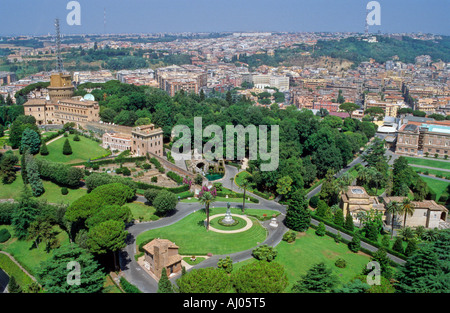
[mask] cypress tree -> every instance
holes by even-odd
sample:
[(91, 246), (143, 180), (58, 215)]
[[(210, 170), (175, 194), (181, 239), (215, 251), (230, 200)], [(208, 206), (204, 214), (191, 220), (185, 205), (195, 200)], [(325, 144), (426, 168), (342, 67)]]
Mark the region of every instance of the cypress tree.
[(342, 209), (338, 209), (335, 214), (334, 217), (334, 224), (335, 224), (342, 227), (344, 224), (344, 217)]
[(412, 255), (417, 249), (417, 244), (415, 239), (409, 241), (407, 246), (405, 250), (405, 255), (408, 257)]
[(348, 209), (346, 216), (344, 226), (345, 229), (353, 232), (354, 228), (353, 218), (352, 217)]
[(40, 153), (41, 155), (45, 156), (49, 154), (49, 152), (45, 142), (43, 142), (41, 146)]
[(68, 140), (69, 139), (66, 139), (63, 146), (63, 154), (66, 155), (71, 155), (72, 153), (72, 149)]
[(316, 231), (316, 235), (320, 236), (324, 236), (326, 231), (325, 224), (322, 222), (320, 222)]
[(28, 184), (28, 179), (26, 167), (26, 162), (28, 154), (28, 149), (26, 149), (22, 155), (21, 158), (21, 174), (23, 182), (25, 185)]
[(348, 245), (348, 246), (351, 251), (356, 253), (357, 252), (360, 250), (360, 235), (358, 230), (356, 230), (353, 235), (352, 240)]
[(302, 190), (298, 190), (293, 193), (291, 197), (286, 215), (285, 223), (287, 227), (293, 230), (297, 231), (302, 232), (306, 231), (309, 227), (311, 219), (310, 211), (308, 207), (308, 203), (304, 194)]
[(27, 161), (26, 159), (27, 169), (27, 179), (29, 184), (30, 184), (32, 192), (35, 197), (38, 197), (43, 194), (45, 190), (42, 181), (41, 181), (37, 163), (36, 162), (32, 156), (28, 156)]
[(393, 250), (402, 254), (406, 253), (405, 252), (403, 248), (403, 241), (401, 237), (397, 237), (394, 243), (392, 248)]
[(157, 293), (174, 293), (172, 284), (169, 280), (167, 274), (167, 272), (164, 268), (161, 273), (161, 277), (158, 283), (158, 288)]

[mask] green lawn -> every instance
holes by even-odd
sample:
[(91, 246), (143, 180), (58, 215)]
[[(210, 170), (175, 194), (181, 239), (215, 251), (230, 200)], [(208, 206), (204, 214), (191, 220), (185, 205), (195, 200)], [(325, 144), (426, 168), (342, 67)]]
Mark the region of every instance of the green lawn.
[[(265, 240), (266, 236), (266, 229), (262, 227), (256, 219), (251, 218), (253, 221), (253, 226), (248, 230), (240, 233), (230, 234), (219, 233), (211, 231), (206, 231), (204, 224), (206, 214), (204, 210), (200, 210), (189, 215), (180, 221), (172, 225), (148, 231), (138, 236), (136, 240), (137, 245), (147, 240), (154, 238), (164, 238), (170, 240), (180, 247), (179, 252), (182, 255), (205, 255), (209, 253), (216, 254), (228, 254), (252, 248)], [(226, 208), (210, 208), (210, 215), (218, 214), (226, 212)], [(233, 208), (231, 210), (232, 214), (241, 214), (241, 210)], [(261, 211), (272, 212), (267, 210), (246, 209), (247, 212)], [(263, 214), (265, 213), (257, 212)]]
[[(40, 269), (40, 263), (46, 260), (52, 256), (54, 252), (50, 251), (48, 254), (45, 250), (45, 243), (43, 244), (41, 243), (38, 248), (34, 248), (34, 241), (19, 240), (16, 238), (14, 238), (14, 231), (12, 227), (5, 225), (1, 225), (0, 229), (6, 228), (11, 232), (12, 238), (4, 243), (0, 244), (0, 249), (9, 253), (32, 275), (36, 277), (38, 269)], [(69, 243), (69, 241), (67, 233), (61, 230), (59, 227), (55, 226), (55, 230), (59, 232), (57, 236), (60, 245), (65, 245)]]
[(63, 137), (47, 145), (49, 153), (46, 157), (39, 154), (36, 155), (37, 158), (43, 159), (54, 162), (67, 163), (76, 163), (83, 162), (106, 155), (108, 151), (100, 146), (100, 144), (83, 136), (79, 136), (80, 141), (73, 141), (74, 135), (69, 135), (68, 137), (73, 153), (70, 155), (63, 155), (63, 146), (66, 138)]
[(149, 206), (144, 204), (140, 202), (134, 202), (125, 204), (125, 205), (130, 208), (133, 218), (142, 221), (150, 221), (156, 210), (153, 206)]
[(14, 276), (17, 282), (23, 289), (28, 285), (32, 283), (33, 283), (33, 281), (30, 276), (29, 276), (24, 272), (23, 272), (17, 264), (10, 259), (7, 255), (0, 253), (0, 268), (8, 274), (9, 277)]
[[(313, 265), (320, 262), (324, 262), (328, 267), (332, 268), (333, 272), (337, 275), (342, 283), (346, 283), (361, 272), (364, 266), (370, 261), (370, 257), (360, 252), (355, 254), (349, 250), (346, 244), (342, 243), (336, 244), (334, 240), (328, 236), (320, 237), (315, 234), (315, 230), (311, 228), (305, 233), (300, 234), (294, 243), (289, 243), (282, 241), (276, 248), (278, 251), (276, 261), (284, 265), (288, 276), (289, 285), (286, 291), (289, 291), (293, 284), (300, 279), (300, 276), (305, 274)], [(347, 263), (346, 268), (337, 268), (334, 264), (338, 258), (343, 258)]]
[(416, 167), (412, 166), (413, 170), (417, 172), (422, 172), (420, 173), (425, 174), (425, 172), (428, 172), (428, 174), (435, 175), (435, 176), (440, 175), (442, 175), (442, 178), (446, 179), (446, 177), (449, 177), (450, 179), (450, 172), (446, 171), (443, 171), (431, 169)]
[[(43, 180), (43, 183), (45, 191), (44, 194), (39, 197), (39, 199), (47, 199), (48, 202), (53, 203), (67, 203), (69, 204), (80, 197), (86, 194), (86, 189), (72, 189), (68, 188), (69, 193), (66, 195), (61, 195), (61, 187), (51, 182)], [(20, 172), (17, 172), (16, 180), (11, 184), (4, 184), (0, 183), (0, 199), (18, 199), (23, 189), (23, 181)]]
[[(370, 261), (370, 257), (360, 252), (355, 254), (349, 250), (346, 244), (342, 243), (336, 244), (334, 240), (328, 236), (320, 237), (315, 234), (315, 230), (311, 228), (305, 233), (299, 233), (294, 243), (281, 242), (276, 247), (278, 254), (275, 261), (284, 265), (289, 284), (284, 292), (290, 292), (293, 285), (315, 264), (323, 262), (328, 266), (339, 279), (341, 284), (348, 282), (354, 277), (361, 274), (363, 268)], [(248, 263), (259, 262), (253, 258), (241, 262), (233, 264), (233, 271), (237, 270)], [(337, 268), (334, 264), (339, 257), (347, 261), (347, 266), (344, 268)]]
[(429, 158), (418, 158), (406, 157), (407, 160), (409, 164), (414, 164), (419, 165), (445, 169), (450, 170), (450, 162), (446, 161), (440, 161), (435, 159)]
[(449, 185), (449, 183), (447, 182), (438, 180), (431, 177), (421, 177), (427, 184), (429, 188), (431, 188), (436, 194), (436, 199), (439, 200), (440, 196), (444, 194), (447, 195), (448, 195), (448, 191), (447, 189)]

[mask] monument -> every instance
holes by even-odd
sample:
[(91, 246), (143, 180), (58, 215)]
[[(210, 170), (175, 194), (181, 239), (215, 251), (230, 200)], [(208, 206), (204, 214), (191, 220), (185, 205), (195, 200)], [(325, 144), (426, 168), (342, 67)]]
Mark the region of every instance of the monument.
[(230, 225), (234, 223), (235, 223), (235, 221), (232, 217), (230, 209), (230, 204), (228, 201), (227, 206), (227, 210), (224, 219), (221, 221), (223, 224)]

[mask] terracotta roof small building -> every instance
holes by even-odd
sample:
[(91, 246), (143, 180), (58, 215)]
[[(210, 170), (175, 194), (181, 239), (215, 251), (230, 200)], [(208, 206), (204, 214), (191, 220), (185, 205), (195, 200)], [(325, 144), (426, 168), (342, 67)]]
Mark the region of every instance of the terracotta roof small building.
[(355, 221), (357, 218), (357, 213), (361, 211), (370, 211), (371, 209), (375, 209), (382, 212), (384, 214), (385, 209), (383, 205), (379, 203), (377, 197), (371, 196), (367, 193), (364, 187), (358, 186), (349, 186), (347, 192), (342, 193), (340, 205), (343, 211), (345, 217), (348, 211), (349, 211)]
[(157, 276), (158, 280), (161, 276), (162, 270), (166, 270), (169, 277), (173, 274), (180, 272), (182, 268), (181, 263), (182, 257), (178, 253), (179, 247), (172, 242), (166, 239), (155, 239), (143, 246), (144, 253), (145, 251), (144, 265), (147, 269)]

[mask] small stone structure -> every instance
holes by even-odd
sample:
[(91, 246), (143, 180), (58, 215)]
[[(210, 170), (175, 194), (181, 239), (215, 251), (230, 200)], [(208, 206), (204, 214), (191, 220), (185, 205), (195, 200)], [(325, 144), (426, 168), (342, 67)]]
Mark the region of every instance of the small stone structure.
[(166, 239), (154, 239), (142, 247), (145, 252), (144, 263), (145, 268), (154, 274), (159, 279), (161, 275), (162, 270), (166, 270), (169, 277), (173, 274), (180, 272), (182, 268), (181, 264), (182, 258), (178, 253), (179, 247), (172, 242)]

